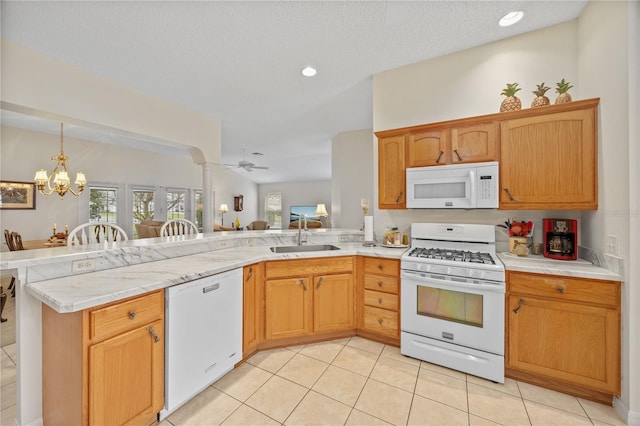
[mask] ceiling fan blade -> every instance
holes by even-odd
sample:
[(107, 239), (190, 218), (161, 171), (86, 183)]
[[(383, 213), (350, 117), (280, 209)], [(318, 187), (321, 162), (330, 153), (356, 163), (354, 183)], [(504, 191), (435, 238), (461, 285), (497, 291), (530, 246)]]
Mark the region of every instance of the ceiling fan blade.
[(268, 167), (266, 166), (254, 166), (251, 168), (256, 169), (268, 170)]

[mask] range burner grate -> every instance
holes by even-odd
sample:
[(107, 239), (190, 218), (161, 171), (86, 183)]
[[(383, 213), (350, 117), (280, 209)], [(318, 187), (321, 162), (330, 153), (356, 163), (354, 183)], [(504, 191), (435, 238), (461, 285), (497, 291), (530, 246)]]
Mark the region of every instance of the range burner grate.
[(446, 260), (451, 261), (475, 263), (484, 264), (495, 265), (495, 261), (489, 253), (460, 250), (455, 250), (439, 248), (429, 248), (419, 247), (411, 250), (411, 252), (407, 255), (410, 257), (426, 259)]

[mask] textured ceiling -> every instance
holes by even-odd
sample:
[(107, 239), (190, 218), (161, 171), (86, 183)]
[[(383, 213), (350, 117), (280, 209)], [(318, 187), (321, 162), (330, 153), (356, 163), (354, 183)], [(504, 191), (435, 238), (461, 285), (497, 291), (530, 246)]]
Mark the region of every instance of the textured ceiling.
[[(243, 159), (243, 150), (265, 153), (261, 156), (247, 155), (247, 160), (270, 167), (268, 171), (255, 170), (246, 176), (259, 183), (299, 180), (330, 179), (331, 167), (330, 157), (331, 139), (340, 132), (372, 128), (372, 74), (527, 32), (577, 18), (587, 1), (286, 1), (282, 2), (208, 1), (2, 1), (1, 32), (3, 38), (136, 89), (222, 120), (222, 161), (234, 164)], [(510, 10), (524, 10), (525, 18), (513, 27), (502, 28), (497, 25), (498, 19)], [(309, 63), (318, 69), (318, 75), (310, 79), (301, 76), (300, 70)], [(3, 114), (2, 122), (12, 125), (11, 114)], [(137, 144), (123, 136), (117, 143)], [(51, 132), (56, 134), (58, 124), (51, 123)], [(25, 125), (34, 120), (17, 120)]]

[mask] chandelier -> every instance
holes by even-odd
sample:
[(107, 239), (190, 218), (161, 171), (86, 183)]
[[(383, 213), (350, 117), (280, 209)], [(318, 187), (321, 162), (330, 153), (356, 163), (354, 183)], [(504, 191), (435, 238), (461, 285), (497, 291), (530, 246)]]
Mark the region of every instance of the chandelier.
[[(34, 178), (38, 191), (45, 195), (50, 195), (55, 192), (62, 198), (68, 191), (76, 196), (81, 194), (87, 182), (84, 173), (78, 172), (76, 176), (75, 185), (77, 185), (77, 192), (72, 189), (70, 185), (70, 181), (66, 165), (68, 158), (63, 151), (63, 123), (61, 123), (60, 140), (60, 153), (51, 157), (52, 160), (57, 161), (57, 164), (49, 176), (44, 168), (37, 170)], [(53, 187), (50, 185), (53, 177)]]

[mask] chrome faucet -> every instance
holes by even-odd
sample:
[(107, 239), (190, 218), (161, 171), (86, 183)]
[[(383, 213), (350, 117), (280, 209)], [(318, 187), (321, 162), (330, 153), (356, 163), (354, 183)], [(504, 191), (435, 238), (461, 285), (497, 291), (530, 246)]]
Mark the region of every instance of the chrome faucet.
[[(304, 219), (304, 230), (307, 231), (308, 229), (307, 221), (307, 217), (306, 214), (302, 214), (298, 222), (298, 241), (297, 245), (299, 246), (302, 245), (303, 240), (302, 242), (301, 236), (302, 232), (301, 224)], [(303, 241), (306, 242), (306, 241), (307, 240)]]

